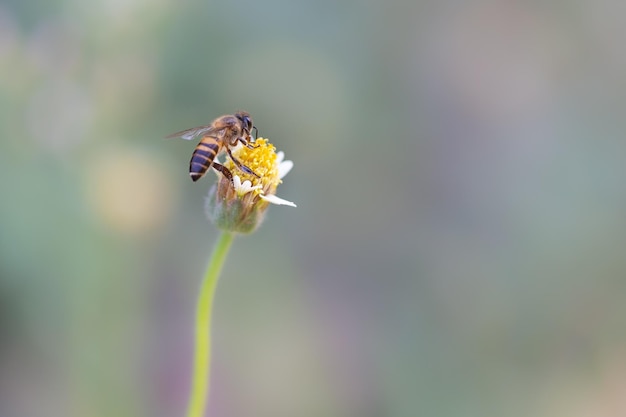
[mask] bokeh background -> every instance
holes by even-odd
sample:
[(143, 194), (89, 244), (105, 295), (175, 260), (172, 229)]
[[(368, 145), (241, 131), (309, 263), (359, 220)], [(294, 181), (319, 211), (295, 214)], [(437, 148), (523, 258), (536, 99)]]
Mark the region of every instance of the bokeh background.
[(480, 0), (471, 2), (387, 0), (258, 1), (140, 0), (4, 0), (0, 5), (0, 417), (183, 416), (191, 371), (193, 316), (198, 285), (217, 233), (203, 215), (203, 202), (214, 175), (192, 184), (186, 171), (194, 143), (162, 139), (171, 132), (210, 122), (214, 117), (240, 109), (250, 110), (263, 136), (269, 137), (296, 165), (278, 192), (299, 208), (272, 207), (259, 232), (236, 240), (219, 285), (215, 310), (210, 416), (451, 416), (609, 417), (626, 415), (626, 8), (614, 0), (546, 1)]

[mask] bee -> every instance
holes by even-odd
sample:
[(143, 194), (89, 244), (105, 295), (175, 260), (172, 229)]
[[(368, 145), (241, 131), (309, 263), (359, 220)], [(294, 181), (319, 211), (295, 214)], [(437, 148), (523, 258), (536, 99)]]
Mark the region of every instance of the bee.
[(232, 115), (224, 115), (217, 118), (209, 125), (200, 126), (188, 129), (168, 135), (167, 138), (181, 138), (189, 141), (200, 136), (201, 138), (193, 153), (190, 161), (189, 172), (191, 179), (195, 182), (205, 175), (211, 167), (222, 173), (227, 179), (233, 182), (232, 174), (229, 169), (215, 161), (216, 157), (225, 151), (236, 166), (243, 172), (260, 177), (249, 168), (238, 161), (231, 153), (231, 148), (240, 143), (249, 148), (254, 148), (250, 132), (253, 128), (258, 136), (258, 130), (253, 124), (250, 114), (243, 110)]

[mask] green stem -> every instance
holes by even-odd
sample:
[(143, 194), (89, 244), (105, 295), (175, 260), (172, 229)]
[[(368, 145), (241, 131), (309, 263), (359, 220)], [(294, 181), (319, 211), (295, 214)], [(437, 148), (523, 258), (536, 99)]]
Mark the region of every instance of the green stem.
[(195, 328), (196, 338), (193, 377), (191, 392), (188, 407), (187, 417), (204, 417), (209, 387), (211, 343), (211, 314), (214, 295), (219, 275), (234, 237), (233, 233), (221, 232), (209, 262), (201, 285), (196, 314), (196, 323)]

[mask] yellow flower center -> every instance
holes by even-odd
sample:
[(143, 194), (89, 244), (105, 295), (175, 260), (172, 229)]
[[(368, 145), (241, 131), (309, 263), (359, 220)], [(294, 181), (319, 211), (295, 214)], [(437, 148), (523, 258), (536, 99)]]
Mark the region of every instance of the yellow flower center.
[(239, 176), (242, 183), (246, 180), (250, 181), (253, 186), (262, 185), (265, 190), (275, 188), (281, 181), (278, 175), (278, 166), (276, 162), (276, 157), (275, 147), (266, 139), (262, 138), (258, 138), (254, 141), (252, 149), (242, 145), (233, 151), (233, 155), (237, 160), (257, 174), (260, 178), (248, 173), (244, 172), (235, 166), (233, 162), (229, 160), (225, 163), (226, 167), (235, 175)]

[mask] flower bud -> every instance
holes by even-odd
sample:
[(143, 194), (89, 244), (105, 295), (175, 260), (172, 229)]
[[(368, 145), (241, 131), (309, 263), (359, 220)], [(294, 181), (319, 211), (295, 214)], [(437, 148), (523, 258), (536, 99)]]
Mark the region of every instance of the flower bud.
[(294, 203), (280, 198), (275, 195), (278, 185), (282, 183), (282, 179), (293, 167), (292, 161), (284, 161), (284, 152), (276, 153), (274, 147), (265, 139), (260, 138), (253, 142), (251, 147), (240, 145), (232, 150), (232, 154), (241, 164), (249, 169), (252, 173), (244, 172), (229, 158), (223, 165), (232, 173), (232, 182), (222, 174), (218, 172), (218, 181), (210, 189), (206, 203), (206, 215), (221, 230), (245, 234), (253, 232), (259, 226), (270, 203), (295, 207)]

